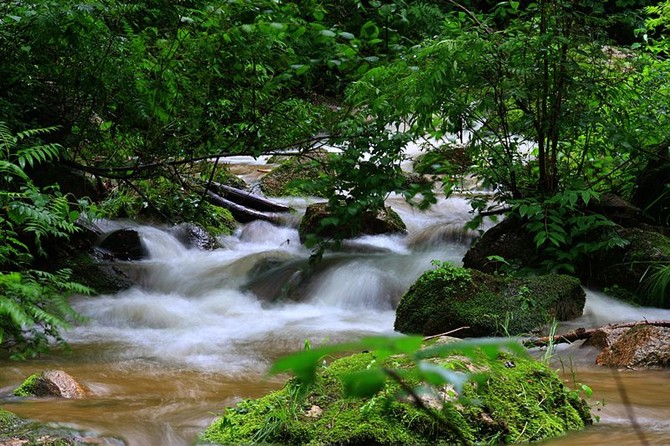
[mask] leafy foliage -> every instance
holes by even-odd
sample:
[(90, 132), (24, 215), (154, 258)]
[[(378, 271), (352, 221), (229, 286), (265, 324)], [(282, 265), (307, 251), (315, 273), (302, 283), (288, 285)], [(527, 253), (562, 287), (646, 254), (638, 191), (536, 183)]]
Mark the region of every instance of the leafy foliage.
[(78, 317), (67, 301), (68, 296), (74, 293), (83, 294), (91, 293), (88, 288), (69, 280), (70, 270), (62, 270), (52, 273), (30, 269), (33, 258), (31, 247), (39, 254), (43, 254), (42, 242), (46, 238), (66, 238), (76, 230), (74, 223), (79, 215), (78, 211), (73, 211), (67, 198), (54, 189), (48, 193), (38, 190), (22, 167), (54, 159), (58, 154), (59, 146), (37, 143), (34, 138), (49, 133), (50, 129), (31, 130), (13, 134), (4, 123), (0, 123), (0, 186), (0, 207), (7, 212), (0, 219), (0, 346), (13, 352), (12, 358), (20, 359), (36, 355), (48, 349), (51, 340), (62, 343), (59, 331), (68, 326), (69, 322)]
[[(457, 391), (474, 375), (455, 373), (437, 367), (430, 363), (430, 358), (447, 356), (456, 353), (475, 360), (481, 353), (490, 358), (496, 358), (501, 351), (510, 351), (522, 355), (526, 354), (524, 348), (514, 340), (486, 340), (462, 341), (430, 346), (422, 349), (423, 338), (416, 336), (403, 336), (399, 337), (369, 337), (356, 342), (339, 344), (315, 349), (310, 349), (280, 358), (273, 365), (270, 373), (282, 373), (289, 372), (295, 375), (302, 384), (308, 386), (314, 382), (316, 372), (324, 358), (345, 352), (358, 351), (374, 351), (376, 361), (367, 369), (344, 377), (346, 395), (356, 397), (371, 397), (381, 389), (385, 381), (389, 379), (401, 381), (404, 374), (417, 374), (422, 382), (437, 386), (447, 384), (454, 385)], [(392, 355), (408, 355), (414, 363), (414, 368), (400, 371), (385, 368), (380, 365)]]
[(525, 224), (529, 232), (533, 235), (536, 247), (541, 254), (542, 261), (539, 269), (549, 272), (564, 272), (575, 274), (575, 267), (586, 262), (591, 254), (623, 246), (628, 243), (614, 231), (615, 224), (602, 215), (585, 209), (591, 200), (597, 201), (600, 195), (590, 189), (562, 191), (540, 202), (537, 198), (511, 200), (512, 212), (518, 215)]

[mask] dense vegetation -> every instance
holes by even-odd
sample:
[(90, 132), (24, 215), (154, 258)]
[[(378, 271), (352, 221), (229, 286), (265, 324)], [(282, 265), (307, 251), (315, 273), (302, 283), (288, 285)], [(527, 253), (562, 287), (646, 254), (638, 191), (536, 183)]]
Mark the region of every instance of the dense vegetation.
[[(408, 141), (425, 140), (427, 150), (449, 148), (444, 140), (468, 137), (462, 157), (467, 164), (455, 169), (449, 156), (437, 156), (431, 166), (434, 179), (448, 195), (458, 189), (460, 175), (473, 175), (495, 194), (491, 200), (472, 197), (473, 208), (482, 212), (491, 204), (502, 203), (528, 227), (542, 256), (541, 270), (573, 273), (575, 264), (594, 253), (627, 243), (608, 230), (614, 223), (588, 211), (588, 204), (609, 191), (631, 199), (639, 188), (638, 180), (648, 166), (668, 166), (668, 49), (664, 34), (670, 19), (670, 3), (638, 0), (505, 2), (357, 1), (186, 0), (174, 2), (106, 0), (96, 1), (14, 1), (0, 4), (0, 138), (1, 160), (0, 343), (35, 353), (74, 315), (67, 305), (66, 292), (85, 291), (68, 280), (67, 271), (47, 272), (34, 269), (44, 238), (66, 237), (77, 229), (73, 223), (85, 207), (102, 215), (135, 217), (148, 210), (170, 222), (196, 220), (215, 230), (221, 215), (203, 200), (202, 186), (227, 177), (219, 161), (226, 156), (313, 151), (325, 143), (339, 145), (342, 154), (326, 156), (329, 175), (320, 175), (299, 190), (325, 190), (334, 214), (322, 225), (353, 225), (362, 213), (381, 209), (390, 192), (400, 193), (420, 208), (429, 206), (437, 200), (428, 183), (407, 181), (400, 167)], [(46, 165), (67, 167), (96, 180), (87, 204), (67, 191), (40, 182)], [(668, 226), (670, 187), (666, 180), (640, 202), (656, 224)], [(668, 265), (659, 265), (659, 280), (667, 276)]]

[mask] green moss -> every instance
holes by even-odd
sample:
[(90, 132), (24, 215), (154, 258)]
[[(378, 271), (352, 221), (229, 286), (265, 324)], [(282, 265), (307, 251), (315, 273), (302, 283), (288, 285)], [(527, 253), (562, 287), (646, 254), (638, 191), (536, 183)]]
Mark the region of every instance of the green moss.
[(332, 224), (324, 226), (320, 223), (326, 219), (334, 217), (334, 213), (329, 210), (328, 203), (315, 203), (308, 206), (298, 228), (300, 240), (304, 243), (310, 233), (326, 239), (331, 238), (341, 239), (352, 238), (365, 234), (372, 235), (394, 233), (406, 233), (406, 227), (400, 216), (391, 207), (386, 207), (375, 212), (365, 211), (355, 217), (348, 215), (342, 220), (338, 216), (338, 224)]
[(553, 318), (564, 320), (580, 316), (585, 302), (585, 295), (577, 278), (561, 275), (552, 275), (519, 279), (510, 279), (486, 274), (479, 271), (466, 269), (444, 264), (435, 269), (425, 272), (410, 288), (402, 298), (396, 312), (395, 329), (403, 333), (437, 334), (465, 326), (470, 327), (466, 334), (470, 336), (513, 335), (530, 332), (545, 325)]
[[(52, 427), (21, 418), (14, 414), (0, 408), (0, 444), (19, 444), (23, 446), (75, 446), (110, 444), (120, 444), (123, 442), (118, 439), (96, 437), (89, 432), (83, 433), (75, 430), (62, 427)], [(1, 441), (7, 439), (7, 443)]]
[(328, 191), (319, 188), (319, 180), (322, 175), (326, 175), (324, 168), (324, 161), (330, 156), (326, 151), (312, 153), (309, 157), (291, 157), (283, 160), (279, 166), (266, 175), (260, 180), (259, 185), (263, 193), (267, 196), (273, 197), (290, 196), (303, 196), (308, 195), (326, 197), (330, 194)]
[[(553, 372), (534, 360), (506, 355), (490, 361), (484, 354), (476, 361), (456, 355), (434, 361), (449, 369), (486, 370), (488, 379), (480, 384), (466, 384), (461, 402), (434, 408), (432, 415), (410, 403), (407, 397), (403, 397), (399, 384), (389, 380), (379, 394), (371, 398), (344, 398), (343, 375), (376, 366), (374, 353), (362, 353), (339, 359), (319, 370), (315, 384), (304, 393), (293, 379), (282, 389), (256, 400), (246, 400), (229, 409), (202, 434), (199, 442), (207, 444), (247, 444), (251, 443), (373, 445), (410, 444), (473, 444), (493, 442), (507, 443), (532, 441), (563, 434), (568, 430), (582, 428), (591, 421), (588, 407), (575, 393), (566, 388)], [(411, 369), (412, 362), (405, 356), (394, 356), (384, 361), (383, 366), (399, 371), (407, 385), (415, 387), (421, 383)]]
[(18, 388), (14, 390), (13, 395), (21, 397), (26, 397), (35, 396), (35, 390), (38, 382), (40, 378), (40, 373), (35, 373), (24, 380), (22, 384)]
[(464, 174), (472, 163), (464, 148), (456, 145), (446, 145), (422, 154), (415, 158), (413, 165), (413, 170), (419, 174), (442, 175), (457, 175)]
[(237, 226), (237, 223), (229, 210), (206, 203), (202, 203), (205, 205), (205, 212), (209, 215), (202, 222), (206, 224), (205, 229), (214, 236), (225, 235), (231, 235)]
[(597, 261), (597, 268), (594, 274), (601, 285), (605, 287), (608, 294), (631, 303), (646, 306), (654, 306), (670, 308), (670, 293), (649, 292), (654, 288), (653, 273), (656, 266), (670, 264), (670, 238), (657, 232), (632, 228), (626, 228), (619, 231), (622, 238), (628, 240), (629, 244), (622, 248), (617, 248), (603, 253)]
[(670, 238), (660, 233), (651, 231), (646, 231), (633, 229), (626, 232), (625, 237), (629, 239), (631, 248), (630, 253), (630, 260), (635, 261), (644, 261), (653, 258), (670, 258)]

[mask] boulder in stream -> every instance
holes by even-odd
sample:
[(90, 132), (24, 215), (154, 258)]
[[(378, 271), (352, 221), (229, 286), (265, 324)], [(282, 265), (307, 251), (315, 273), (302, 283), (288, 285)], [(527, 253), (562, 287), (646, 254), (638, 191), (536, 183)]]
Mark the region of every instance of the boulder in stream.
[[(260, 441), (265, 444), (370, 444), (379, 445), (420, 444), (485, 444), (494, 438), (496, 443), (524, 443), (562, 435), (567, 431), (581, 429), (592, 422), (589, 408), (577, 393), (567, 388), (552, 370), (535, 360), (506, 353), (491, 356), (482, 354), (475, 359), (454, 353), (424, 360), (426, 368), (465, 378), (470, 373), (482, 373), (486, 378), (475, 382), (467, 382), (461, 386), (443, 385), (409, 396), (406, 388), (414, 389), (421, 385), (414, 362), (404, 355), (378, 357), (374, 352), (365, 352), (338, 359), (317, 368), (315, 382), (303, 393), (298, 380), (292, 379), (281, 389), (256, 400), (245, 400), (230, 408), (201, 435), (198, 444), (251, 444)], [(345, 388), (361, 373), (379, 366), (395, 372), (403, 384), (387, 375), (373, 397), (354, 398), (345, 396)], [(418, 394), (423, 408), (413, 401)]]
[(70, 399), (75, 399), (84, 397), (87, 393), (84, 389), (72, 376), (65, 372), (60, 370), (47, 370), (40, 373), (36, 373), (27, 378), (14, 392), (14, 395), (25, 397), (29, 396), (46, 397), (56, 397)]
[(645, 306), (650, 306), (670, 308), (670, 292), (665, 293), (664, 297), (651, 294), (647, 292), (646, 286), (653, 270), (654, 265), (666, 265), (670, 263), (670, 238), (659, 232), (634, 228), (623, 228), (618, 231), (620, 236), (629, 242), (626, 246), (603, 252), (596, 256), (592, 263), (592, 284), (619, 291), (615, 293), (617, 297)]
[(316, 203), (308, 206), (299, 226), (299, 235), (301, 242), (305, 241), (308, 234), (316, 234), (326, 238), (335, 236), (336, 234), (342, 238), (353, 238), (362, 235), (375, 235), (391, 233), (406, 233), (406, 226), (398, 214), (391, 207), (386, 207), (375, 214), (370, 212), (364, 213), (357, 227), (340, 225), (336, 226), (321, 227), (322, 220), (333, 215), (327, 209), (327, 203)]
[(278, 161), (282, 163), (260, 179), (259, 186), (264, 195), (271, 197), (294, 196), (301, 196), (305, 195), (326, 197), (330, 194), (325, 190), (318, 190), (314, 188), (316, 181), (323, 175), (329, 175), (325, 170), (326, 162), (330, 154), (324, 150), (316, 150), (303, 155), (292, 156), (281, 159), (272, 159), (268, 162)]
[(490, 258), (494, 256), (500, 257), (512, 265), (528, 266), (534, 264), (537, 260), (537, 254), (536, 245), (531, 234), (524, 227), (523, 222), (513, 218), (507, 218), (484, 233), (466, 253), (463, 259), (463, 267), (479, 270), (491, 274), (495, 273), (500, 267), (501, 263)]
[(215, 237), (203, 228), (195, 223), (182, 223), (171, 228), (169, 232), (187, 248), (196, 248), (202, 250), (214, 250), (222, 247)]
[(53, 426), (22, 418), (6, 410), (0, 409), (0, 446), (83, 446), (92, 445), (125, 446), (125, 442), (121, 439), (110, 437), (102, 437), (90, 432), (84, 432), (62, 426)]
[(457, 334), (464, 336), (518, 335), (532, 332), (543, 327), (553, 319), (568, 320), (581, 316), (585, 302), (585, 294), (577, 278), (565, 275), (550, 275), (522, 278), (501, 277), (487, 274), (480, 271), (458, 267), (445, 263), (424, 273), (410, 288), (401, 299), (397, 309), (394, 327), (400, 333), (434, 335), (465, 327)]
[(113, 231), (105, 235), (99, 243), (98, 247), (102, 250), (118, 260), (141, 260), (147, 257), (148, 253), (142, 242), (137, 230), (126, 228)]
[(586, 344), (602, 349), (595, 360), (598, 365), (614, 367), (641, 368), (670, 368), (670, 327), (653, 325), (644, 321), (637, 325), (630, 327), (615, 328), (601, 327), (590, 337)]

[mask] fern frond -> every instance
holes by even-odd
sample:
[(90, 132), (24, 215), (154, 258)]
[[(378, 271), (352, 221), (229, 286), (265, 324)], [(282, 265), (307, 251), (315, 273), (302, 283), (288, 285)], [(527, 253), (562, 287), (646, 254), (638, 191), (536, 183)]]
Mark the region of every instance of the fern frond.
[(0, 159), (0, 175), (1, 173), (6, 181), (11, 181), (12, 177), (15, 177), (25, 181), (29, 181), (29, 178), (26, 174), (21, 167), (13, 163)]
[(22, 169), (27, 165), (33, 167), (38, 164), (59, 158), (61, 146), (57, 144), (44, 144), (42, 145), (37, 145), (21, 149), (16, 152), (16, 161)]
[(17, 138), (13, 135), (8, 127), (5, 122), (0, 121), (0, 151), (3, 153), (0, 153), (0, 159), (8, 159), (9, 155), (9, 150), (15, 146), (17, 142)]
[(51, 133), (59, 129), (59, 126), (49, 126), (49, 127), (30, 129), (26, 130), (16, 133), (16, 139), (19, 141), (30, 138), (33, 138)]

